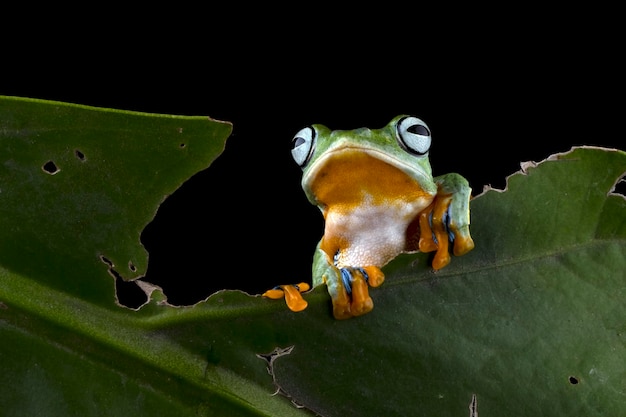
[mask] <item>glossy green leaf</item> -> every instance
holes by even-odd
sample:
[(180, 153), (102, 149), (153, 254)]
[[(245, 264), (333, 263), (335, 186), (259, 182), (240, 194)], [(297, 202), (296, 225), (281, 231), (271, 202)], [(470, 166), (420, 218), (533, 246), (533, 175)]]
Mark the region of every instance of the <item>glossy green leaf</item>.
[(581, 147), (510, 176), (507, 192), (489, 190), (472, 201), (472, 232), (477, 248), (435, 274), (428, 266), (428, 255), (404, 255), (387, 266), (385, 285), (371, 291), (376, 306), (372, 314), (345, 321), (334, 321), (324, 287), (307, 294), (309, 309), (292, 314), (283, 303), (234, 291), (221, 291), (195, 306), (176, 308), (167, 304), (160, 290), (138, 280), (152, 300), (136, 312), (116, 305), (113, 274), (130, 280), (145, 274), (146, 256), (138, 237), (165, 196), (218, 155), (231, 126), (204, 118), (149, 115), (22, 99), (0, 99), (0, 345), (0, 409), (3, 416), (43, 415), (62, 416), (187, 416), (291, 416), (319, 414), (327, 416), (467, 416), (475, 406), (482, 417), (509, 415), (621, 415), (626, 413), (626, 199), (610, 191), (626, 171), (626, 152)]

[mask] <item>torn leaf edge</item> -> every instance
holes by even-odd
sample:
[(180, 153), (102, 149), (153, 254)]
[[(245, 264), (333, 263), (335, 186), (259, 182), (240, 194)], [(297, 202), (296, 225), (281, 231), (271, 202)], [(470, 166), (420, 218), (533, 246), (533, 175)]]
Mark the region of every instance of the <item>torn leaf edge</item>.
[(289, 399), (293, 406), (298, 409), (305, 409), (312, 411), (305, 406), (297, 402), (287, 393), (286, 393), (278, 383), (276, 377), (274, 373), (274, 363), (279, 357), (286, 356), (291, 354), (295, 346), (293, 345), (283, 348), (277, 347), (269, 353), (265, 354), (256, 354), (256, 357), (263, 360), (267, 363), (267, 369), (268, 373), (272, 378), (273, 383), (276, 389), (272, 396), (281, 395)]
[[(578, 149), (590, 149), (611, 152), (617, 152), (626, 153), (626, 151), (615, 148), (611, 148), (589, 145), (584, 145), (580, 146), (572, 146), (568, 151), (551, 154), (546, 158), (538, 162), (534, 161), (526, 161), (520, 162), (520, 170), (517, 171), (505, 177), (505, 187), (502, 189), (492, 187), (490, 184), (483, 185), (482, 191), (477, 195), (472, 198), (475, 199), (480, 197), (490, 191), (501, 193), (508, 191), (510, 178), (511, 178), (517, 175), (527, 175), (533, 169), (544, 163), (548, 162), (561, 161)], [(626, 196), (620, 193), (613, 192), (619, 182), (625, 181), (626, 175), (625, 171), (616, 181), (607, 195), (615, 195), (620, 196), (626, 199)]]

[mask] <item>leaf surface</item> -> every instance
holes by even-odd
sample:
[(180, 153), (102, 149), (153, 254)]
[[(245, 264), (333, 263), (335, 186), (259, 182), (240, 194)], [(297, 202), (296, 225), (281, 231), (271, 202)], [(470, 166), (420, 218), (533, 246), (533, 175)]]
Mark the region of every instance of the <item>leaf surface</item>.
[(386, 284), (371, 291), (375, 304), (374, 312), (356, 319), (337, 321), (332, 318), (329, 297), (321, 286), (306, 295), (310, 308), (298, 314), (288, 311), (283, 303), (235, 291), (222, 291), (193, 306), (176, 308), (167, 304), (161, 290), (139, 280), (151, 301), (135, 312), (116, 304), (113, 274), (129, 281), (143, 276), (148, 261), (138, 237), (162, 200), (187, 178), (207, 166), (221, 151), (231, 125), (206, 118), (141, 114), (7, 97), (0, 99), (0, 277), (0, 406), (5, 416), (41, 415), (286, 416), (320, 414), (328, 416), (399, 415), (469, 416), (472, 400), (482, 416), (519, 415), (620, 415), (626, 413), (626, 277), (626, 200), (611, 190), (626, 171), (626, 155), (623, 151), (577, 147), (509, 177), (507, 191), (488, 190), (472, 201), (472, 234), (477, 248), (434, 274), (426, 254), (401, 256), (386, 267)]
[(297, 325), (307, 329), (309, 339), (295, 344), (292, 355), (275, 363), (275, 377), (283, 389), (323, 415), (427, 415), (450, 416), (468, 415), (474, 397), (481, 416), (516, 415), (623, 415), (626, 411), (626, 245), (626, 202), (623, 195), (610, 194), (615, 184), (626, 172), (626, 153), (619, 151), (579, 147), (509, 177), (507, 192), (488, 191), (472, 201), (472, 232), (477, 248), (437, 273), (430, 271), (425, 255), (403, 257), (388, 265), (385, 286), (372, 292), (376, 305), (372, 315), (354, 321), (322, 324), (321, 319)]

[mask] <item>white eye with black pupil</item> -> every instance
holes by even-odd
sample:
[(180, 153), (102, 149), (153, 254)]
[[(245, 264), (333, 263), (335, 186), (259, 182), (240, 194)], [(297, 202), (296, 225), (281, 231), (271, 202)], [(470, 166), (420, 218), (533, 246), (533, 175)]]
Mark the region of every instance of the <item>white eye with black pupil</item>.
[(310, 159), (314, 149), (315, 141), (315, 130), (311, 127), (307, 127), (302, 129), (296, 134), (292, 140), (292, 151), (291, 149), (292, 156), (296, 163), (301, 167), (305, 166)]
[(425, 155), (429, 150), (431, 143), (431, 134), (426, 124), (421, 120), (415, 117), (407, 116), (398, 121), (396, 128), (396, 133), (398, 142), (403, 149), (409, 153), (420, 156)]

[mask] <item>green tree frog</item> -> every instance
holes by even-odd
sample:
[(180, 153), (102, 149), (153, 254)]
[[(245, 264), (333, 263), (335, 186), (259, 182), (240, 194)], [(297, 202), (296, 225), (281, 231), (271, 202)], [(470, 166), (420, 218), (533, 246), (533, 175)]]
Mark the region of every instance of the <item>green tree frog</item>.
[[(450, 251), (459, 257), (475, 247), (469, 231), (470, 218), (469, 209), (471, 190), (466, 179), (455, 172), (433, 178), (428, 156), (431, 143), (431, 133), (426, 124), (417, 117), (402, 115), (396, 117), (383, 129), (330, 130), (322, 125), (314, 125), (301, 129), (293, 139), (292, 157), (303, 170), (302, 187), (309, 201), (320, 208), (325, 221), (325, 231), (315, 251), (312, 269), (314, 287), (325, 283), (332, 300), (333, 314), (336, 319), (344, 319), (365, 314), (374, 309), (368, 287), (377, 287), (384, 282), (382, 267), (401, 253), (435, 252), (431, 266), (438, 271), (450, 262)], [(296, 311), (306, 309), (307, 303), (300, 294), (310, 288), (307, 283), (296, 285), (282, 285), (266, 292), (264, 296), (271, 298), (285, 298), (290, 309)]]

